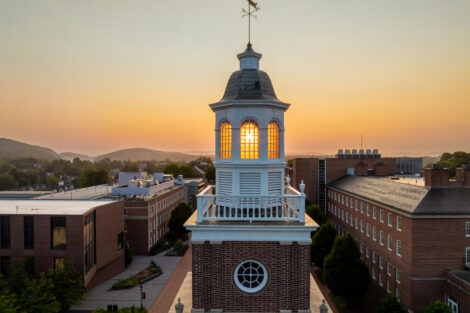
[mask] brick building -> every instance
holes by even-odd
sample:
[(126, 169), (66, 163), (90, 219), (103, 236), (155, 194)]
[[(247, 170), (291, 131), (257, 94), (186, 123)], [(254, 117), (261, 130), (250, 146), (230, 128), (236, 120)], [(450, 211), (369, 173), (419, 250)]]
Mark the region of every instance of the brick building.
[(32, 256), (35, 272), (43, 272), (61, 263), (65, 260), (70, 261), (83, 276), (86, 289), (90, 289), (124, 270), (124, 232), (123, 201), (46, 200), (0, 200), (0, 263), (1, 271), (5, 273), (11, 260)]
[(197, 210), (184, 225), (192, 232), (192, 313), (215, 312), (292, 312), (305, 313), (310, 312), (310, 273), (309, 254), (311, 241), (310, 233), (318, 227), (305, 213), (305, 196), (302, 184), (300, 192), (285, 184), (284, 175), (285, 162), (284, 153), (284, 113), (290, 106), (276, 98), (269, 76), (257, 68), (261, 56), (248, 44), (246, 50), (238, 56), (240, 63), (240, 70), (233, 73), (229, 80), (224, 96), (219, 102), (210, 105), (216, 116), (215, 156), (216, 184), (207, 187), (197, 195)]
[(438, 166), (431, 169), (426, 169), (424, 173), (425, 181), (414, 179), (401, 179), (386, 177), (356, 176), (345, 176), (327, 184), (327, 212), (340, 234), (349, 232), (358, 240), (363, 258), (369, 267), (372, 278), (383, 290), (397, 296), (412, 312), (422, 312), (423, 308), (435, 300), (445, 301), (453, 308), (453, 312), (470, 312), (470, 272), (466, 269), (470, 264), (470, 167), (458, 169), (456, 180), (449, 180), (449, 171)]
[(373, 175), (378, 176), (393, 175), (396, 170), (395, 158), (383, 158), (378, 152), (375, 154), (358, 154), (352, 155), (344, 154), (341, 158), (338, 154), (335, 158), (299, 158), (293, 159), (292, 177), (291, 179), (293, 187), (298, 188), (303, 180), (306, 187), (305, 190), (307, 197), (312, 203), (319, 204), (320, 208), (326, 211), (326, 184), (335, 180), (349, 173), (357, 175)]
[(175, 185), (175, 180), (170, 179), (160, 182), (153, 179), (138, 179), (131, 180), (125, 185), (113, 188), (112, 195), (124, 198), (124, 205), (123, 209), (124, 215), (126, 234), (130, 247), (134, 254), (139, 255), (145, 255), (149, 253), (150, 248), (165, 239), (166, 234), (169, 232), (168, 224), (172, 212), (180, 202), (184, 202), (186, 194), (184, 185)]

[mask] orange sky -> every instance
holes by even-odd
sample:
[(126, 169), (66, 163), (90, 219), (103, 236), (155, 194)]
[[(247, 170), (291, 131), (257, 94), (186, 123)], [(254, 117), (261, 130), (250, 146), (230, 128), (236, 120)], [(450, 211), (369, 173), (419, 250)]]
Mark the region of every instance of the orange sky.
[[(209, 0), (197, 1), (129, 1), (115, 0), (66, 2), (7, 0), (0, 3), (0, 136), (50, 147), (58, 152), (71, 151), (94, 155), (122, 148), (142, 146), (162, 150), (185, 151), (213, 151), (214, 115), (207, 105), (220, 99), (230, 74), (238, 68), (236, 56), (246, 45), (246, 21), (241, 18), (241, 8), (246, 2)], [(252, 42), (255, 50), (263, 54), (260, 67), (270, 75), (278, 98), (292, 105), (286, 113), (286, 149), (288, 153), (333, 152), (338, 148), (359, 148), (361, 132), (367, 148), (378, 148), (385, 154), (438, 152), (470, 149), (470, 36), (469, 1), (345, 1), (260, 1), (261, 10), (253, 26)]]

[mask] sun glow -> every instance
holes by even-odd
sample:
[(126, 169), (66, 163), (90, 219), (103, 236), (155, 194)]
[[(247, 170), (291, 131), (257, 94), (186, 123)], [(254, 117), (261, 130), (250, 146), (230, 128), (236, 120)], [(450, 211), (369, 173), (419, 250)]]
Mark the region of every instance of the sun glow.
[(258, 125), (253, 120), (247, 120), (242, 126), (240, 132), (240, 142), (241, 144), (240, 148), (241, 154), (241, 159), (259, 159), (259, 134)]

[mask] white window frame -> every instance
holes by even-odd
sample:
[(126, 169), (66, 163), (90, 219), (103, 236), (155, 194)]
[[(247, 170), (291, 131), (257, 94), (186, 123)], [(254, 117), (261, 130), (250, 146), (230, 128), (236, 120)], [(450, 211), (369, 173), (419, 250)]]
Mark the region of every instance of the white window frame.
[(389, 262), (387, 262), (387, 275), (391, 277), (392, 275), (391, 263)]
[(364, 233), (364, 226), (362, 218), (360, 221), (360, 229), (361, 233)]
[(392, 228), (393, 224), (392, 218), (393, 218), (391, 213), (388, 213), (388, 220), (387, 222), (389, 223), (387, 223), (390, 228), (391, 226)]
[(397, 216), (396, 221), (396, 227), (397, 231), (402, 231), (402, 218), (401, 216)]
[(374, 250), (372, 253), (372, 263), (375, 264), (376, 262), (376, 254)]
[(396, 267), (395, 274), (395, 279), (396, 283), (400, 284), (401, 282), (401, 273), (399, 269), (397, 268)]
[(366, 215), (369, 216), (370, 216), (370, 208), (368, 203), (366, 206)]
[(366, 236), (369, 237), (370, 237), (370, 224), (368, 223), (366, 223)]
[(376, 218), (376, 207), (373, 207), (372, 213), (374, 221)]
[(396, 255), (400, 257), (402, 256), (402, 255), (401, 248), (402, 250), (401, 240), (396, 240)]
[(382, 269), (383, 269), (383, 257), (381, 256), (379, 256), (379, 268)]
[(383, 281), (382, 274), (380, 273), (378, 274), (379, 280), (379, 284), (382, 288), (383, 286)]
[(376, 240), (376, 228), (377, 227), (373, 226), (372, 238), (375, 242)]
[(393, 250), (392, 243), (392, 237), (391, 235), (387, 235), (387, 248), (390, 252), (391, 251)]
[(381, 231), (379, 233), (379, 241), (381, 246), (384, 246), (384, 233), (385, 232)]
[(466, 247), (466, 251), (465, 260), (467, 264), (470, 263), (470, 247)]
[(466, 237), (470, 237), (470, 221), (467, 221), (466, 224)]
[(380, 222), (383, 223), (384, 223), (384, 211), (382, 210), (381, 209), (379, 214), (380, 216)]

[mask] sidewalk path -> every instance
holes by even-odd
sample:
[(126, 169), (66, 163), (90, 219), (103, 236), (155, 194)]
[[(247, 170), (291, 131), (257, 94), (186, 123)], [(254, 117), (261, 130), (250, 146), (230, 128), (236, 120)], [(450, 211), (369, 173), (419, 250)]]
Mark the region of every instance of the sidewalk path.
[[(183, 258), (176, 269), (175, 269), (168, 282), (161, 291), (149, 311), (151, 313), (168, 313), (171, 309), (175, 298), (179, 291), (181, 286), (187, 275), (187, 273), (191, 271), (192, 267), (192, 247), (190, 246)], [(188, 307), (189, 306), (185, 305), (185, 312)]]
[[(86, 300), (82, 301), (79, 305), (71, 308), (70, 311), (78, 310), (82, 311), (87, 310), (91, 311), (97, 308), (106, 308), (108, 304), (116, 304), (120, 307), (130, 307), (133, 305), (140, 308), (140, 291), (139, 286), (133, 288), (114, 291), (108, 291), (115, 282), (133, 275), (148, 267), (151, 260), (162, 268), (163, 274), (143, 284), (143, 290), (146, 294), (146, 300), (143, 300), (143, 306), (147, 309), (151, 307), (154, 301), (160, 293), (176, 268), (182, 259), (181, 257), (165, 256), (166, 251), (154, 256), (134, 256), (133, 261), (124, 271), (89, 291), (85, 294)], [(191, 252), (188, 248), (186, 255)]]

